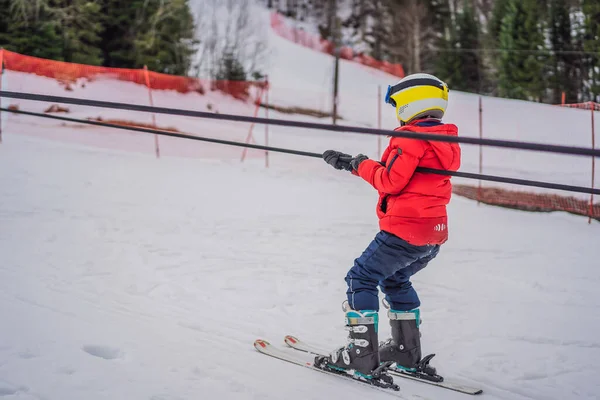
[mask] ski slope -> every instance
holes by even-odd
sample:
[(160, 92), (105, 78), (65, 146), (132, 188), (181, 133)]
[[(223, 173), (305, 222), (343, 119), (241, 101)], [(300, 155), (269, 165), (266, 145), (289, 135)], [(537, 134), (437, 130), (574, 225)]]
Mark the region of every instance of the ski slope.
[[(287, 333), (332, 349), (346, 342), (341, 304), (346, 292), (345, 273), (377, 232), (376, 194), (364, 181), (328, 166), (321, 160), (271, 153), (269, 170), (264, 168), (263, 152), (249, 151), (249, 159), (240, 164), (241, 148), (160, 137), (161, 159), (154, 158), (153, 136), (2, 114), (3, 140), (0, 146), (0, 400), (126, 399), (145, 400), (221, 399), (384, 399), (388, 395), (262, 356), (251, 346), (257, 337), (280, 345)], [(436, 259), (413, 280), (422, 300), (423, 351), (437, 353), (434, 363), (441, 374), (485, 389), (481, 399), (596, 399), (600, 397), (600, 313), (599, 223), (565, 213), (529, 213), (488, 206), (455, 196), (449, 207), (450, 239)], [(590, 112), (510, 100), (484, 98), (484, 136), (590, 147)], [(305, 49), (269, 33), (271, 102), (278, 105), (328, 109), (331, 57)], [(590, 186), (590, 159), (484, 149), (484, 172)], [(342, 61), (340, 106), (344, 124), (376, 126), (377, 85), (386, 86), (397, 79), (356, 64)], [(44, 78), (6, 72), (3, 89), (147, 104), (147, 88), (121, 82), (96, 80), (67, 93), (57, 83)], [(319, 152), (329, 148), (376, 156), (377, 142), (373, 137), (276, 127), (269, 127), (270, 145)], [(206, 111), (210, 103), (219, 112), (252, 115), (253, 107), (213, 91), (201, 95), (154, 92), (155, 105)], [(158, 115), (156, 123), (200, 135), (243, 141), (248, 133), (248, 125)], [(447, 120), (458, 124), (463, 136), (478, 136), (478, 96), (452, 91)], [(408, 381), (400, 381), (402, 399), (464, 399), (469, 397)], [(153, 119), (147, 114), (71, 106), (70, 118), (119, 118), (148, 123)], [(476, 172), (479, 148), (464, 145), (463, 171)], [(21, 110), (43, 111), (48, 104), (20, 101)], [(383, 127), (394, 128), (393, 111), (383, 108)], [(328, 122), (269, 111), (271, 117)], [(388, 319), (382, 314), (381, 339), (389, 335)], [(264, 143), (263, 126), (255, 126), (255, 141)], [(268, 13), (259, 8), (254, 11), (268, 21)]]
[[(383, 394), (258, 355), (251, 345), (259, 336), (277, 344), (289, 332), (332, 349), (346, 341), (341, 304), (345, 297), (344, 273), (376, 233), (375, 194), (362, 180), (331, 168), (319, 159), (304, 160), (307, 170), (294, 163), (265, 170), (260, 159), (241, 164), (237, 161), (150, 156), (105, 150), (10, 134), (0, 146), (0, 394), (7, 399), (177, 399), (214, 398), (257, 399), (386, 398)], [(449, 207), (451, 238), (435, 261), (414, 278), (423, 302), (423, 350), (437, 353), (435, 361), (441, 373), (484, 387), (484, 399), (595, 399), (599, 396), (600, 316), (595, 310), (600, 306), (598, 256), (599, 223), (587, 225), (583, 218), (562, 213), (538, 214), (489, 207), (456, 196)], [(402, 380), (402, 396), (409, 399), (459, 399), (465, 396)], [(285, 165), (288, 156), (275, 156), (275, 165)], [(389, 335), (389, 327), (382, 317), (381, 336)]]

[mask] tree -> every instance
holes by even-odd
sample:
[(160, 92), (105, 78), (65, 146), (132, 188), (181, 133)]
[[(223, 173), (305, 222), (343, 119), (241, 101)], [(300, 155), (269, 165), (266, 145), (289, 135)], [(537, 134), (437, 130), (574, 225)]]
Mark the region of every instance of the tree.
[(42, 7), (42, 4), (36, 4), (32, 2), (9, 0), (0, 0), (0, 46), (12, 51), (37, 57), (59, 60), (63, 60), (62, 45), (59, 34), (58, 26), (54, 23), (46, 7)]
[[(199, 61), (197, 66), (199, 75), (203, 71), (213, 79), (217, 79), (227, 59), (233, 57), (243, 68), (246, 75), (259, 76), (266, 53), (266, 42), (264, 36), (262, 21), (250, 12), (250, 0), (213, 0), (204, 2), (203, 7), (198, 10), (197, 36), (203, 38), (197, 57)], [(221, 15), (221, 19), (217, 20), (217, 15)]]
[(194, 20), (189, 7), (188, 0), (154, 0), (145, 2), (147, 6), (141, 9), (137, 21), (144, 21), (141, 25), (141, 32), (137, 32), (134, 39), (135, 61), (138, 68), (146, 64), (149, 69), (169, 74), (182, 75), (187, 75), (192, 65), (192, 57), (195, 52), (198, 41), (194, 39), (195, 27)]
[(8, 17), (9, 19), (5, 29), (0, 30), (0, 43), (8, 49), (25, 54), (39, 57), (87, 64), (98, 65), (102, 62), (101, 52), (98, 46), (99, 39), (98, 34), (102, 29), (99, 19), (100, 6), (96, 1), (88, 0), (53, 0), (39, 1), (17, 0), (2, 0), (5, 4), (10, 3), (9, 7), (1, 7), (0, 19)]
[(572, 37), (572, 29), (570, 19), (569, 7), (564, 0), (551, 0), (549, 12), (549, 36), (552, 52), (552, 75), (551, 82), (553, 91), (552, 98), (554, 103), (560, 103), (563, 91), (566, 93), (566, 98), (567, 102), (577, 102), (577, 86), (575, 68), (575, 57), (571, 52), (574, 50)]
[(231, 49), (227, 49), (223, 55), (217, 74), (216, 78), (217, 80), (238, 81), (246, 81), (247, 77), (246, 72), (242, 64)]
[(504, 97), (542, 101), (545, 85), (543, 77), (543, 71), (545, 58), (540, 52), (543, 45), (543, 36), (536, 13), (536, 0), (509, 0), (506, 13), (502, 20), (499, 42), (501, 49), (499, 60), (499, 94)]
[(472, 92), (480, 92), (482, 81), (481, 63), (479, 50), (480, 44), (479, 24), (477, 18), (474, 8), (470, 4), (466, 4), (461, 11), (457, 12), (454, 19), (455, 23), (451, 25), (447, 38), (442, 41), (437, 59), (436, 72), (441, 79), (446, 81), (451, 88), (458, 90)]
[(419, 72), (424, 72), (424, 63), (431, 63), (431, 52), (426, 51), (431, 43), (434, 41), (435, 35), (431, 26), (427, 5), (420, 1), (416, 0), (391, 0), (389, 13), (392, 17), (392, 33), (388, 36), (389, 44), (389, 54), (394, 62), (398, 62), (402, 63), (407, 74)]
[(458, 42), (459, 50), (458, 57), (458, 62), (460, 73), (460, 81), (454, 83), (454, 87), (458, 90), (473, 92), (478, 93), (480, 88), (482, 79), (481, 74), (481, 69), (480, 54), (478, 50), (480, 48), (479, 31), (480, 30), (475, 11), (471, 6), (466, 6), (458, 17)]
[(589, 82), (589, 98), (594, 101), (600, 101), (600, 3), (596, 0), (583, 0), (583, 6), (582, 8), (585, 20), (584, 25), (584, 32), (583, 45), (586, 52), (587, 52), (585, 65), (586, 73), (586, 77)]
[(101, 34), (100, 45), (103, 56), (103, 65), (109, 67), (132, 68), (138, 68), (135, 45), (136, 38), (143, 30), (143, 21), (140, 20), (139, 15), (144, 6), (144, 0), (131, 0), (127, 1), (117, 0), (101, 0), (101, 19), (104, 29)]
[(448, 30), (447, 37), (442, 38), (439, 42), (438, 49), (438, 55), (436, 59), (435, 73), (437, 77), (444, 81), (453, 89), (460, 86), (462, 81), (461, 64), (459, 49), (459, 44), (457, 28), (455, 24), (451, 24)]
[(502, 28), (502, 22), (509, 10), (509, 6), (512, 0), (496, 0), (493, 9), (488, 26), (488, 42), (491, 47), (498, 47), (500, 42), (500, 35)]
[(101, 6), (97, 1), (83, 0), (56, 0), (49, 11), (58, 25), (63, 44), (63, 60), (70, 62), (93, 65), (100, 65), (103, 61), (102, 56), (102, 52), (99, 46), (100, 40), (99, 34), (103, 28), (100, 22), (100, 14)]

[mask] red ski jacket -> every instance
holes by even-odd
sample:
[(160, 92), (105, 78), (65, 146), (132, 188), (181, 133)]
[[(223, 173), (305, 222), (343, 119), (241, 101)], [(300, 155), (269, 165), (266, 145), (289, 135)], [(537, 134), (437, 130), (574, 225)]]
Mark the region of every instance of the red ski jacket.
[[(382, 156), (381, 162), (368, 159), (360, 163), (357, 174), (379, 191), (379, 198), (377, 207), (380, 229), (395, 235), (416, 246), (441, 244), (448, 240), (448, 225), (446, 207), (450, 200), (452, 188), (449, 175), (440, 175), (428, 173), (415, 172), (416, 167), (422, 167), (456, 171), (460, 166), (461, 149), (457, 143), (438, 142), (392, 137)], [(457, 125), (440, 123), (435, 120), (419, 120), (394, 130), (454, 136), (458, 135)]]

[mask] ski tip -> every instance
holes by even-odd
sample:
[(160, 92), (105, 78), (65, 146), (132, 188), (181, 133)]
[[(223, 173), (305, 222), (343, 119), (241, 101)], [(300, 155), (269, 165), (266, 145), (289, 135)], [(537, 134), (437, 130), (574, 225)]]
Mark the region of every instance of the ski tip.
[(259, 348), (265, 348), (270, 345), (266, 340), (260, 339), (256, 339), (254, 343), (254, 347), (258, 349)]
[(299, 340), (295, 337), (290, 335), (286, 335), (284, 339), (285, 343), (289, 345), (291, 342), (291, 344), (295, 344), (299, 342)]

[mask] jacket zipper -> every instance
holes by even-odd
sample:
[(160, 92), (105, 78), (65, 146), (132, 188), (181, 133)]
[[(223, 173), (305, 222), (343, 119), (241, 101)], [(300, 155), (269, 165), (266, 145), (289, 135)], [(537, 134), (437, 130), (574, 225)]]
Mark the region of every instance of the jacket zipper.
[(393, 164), (399, 156), (400, 155), (402, 154), (402, 151), (399, 147), (397, 150), (397, 154), (395, 155), (394, 156), (390, 162), (387, 166), (387, 170), (388, 174), (390, 172), (393, 165)]

